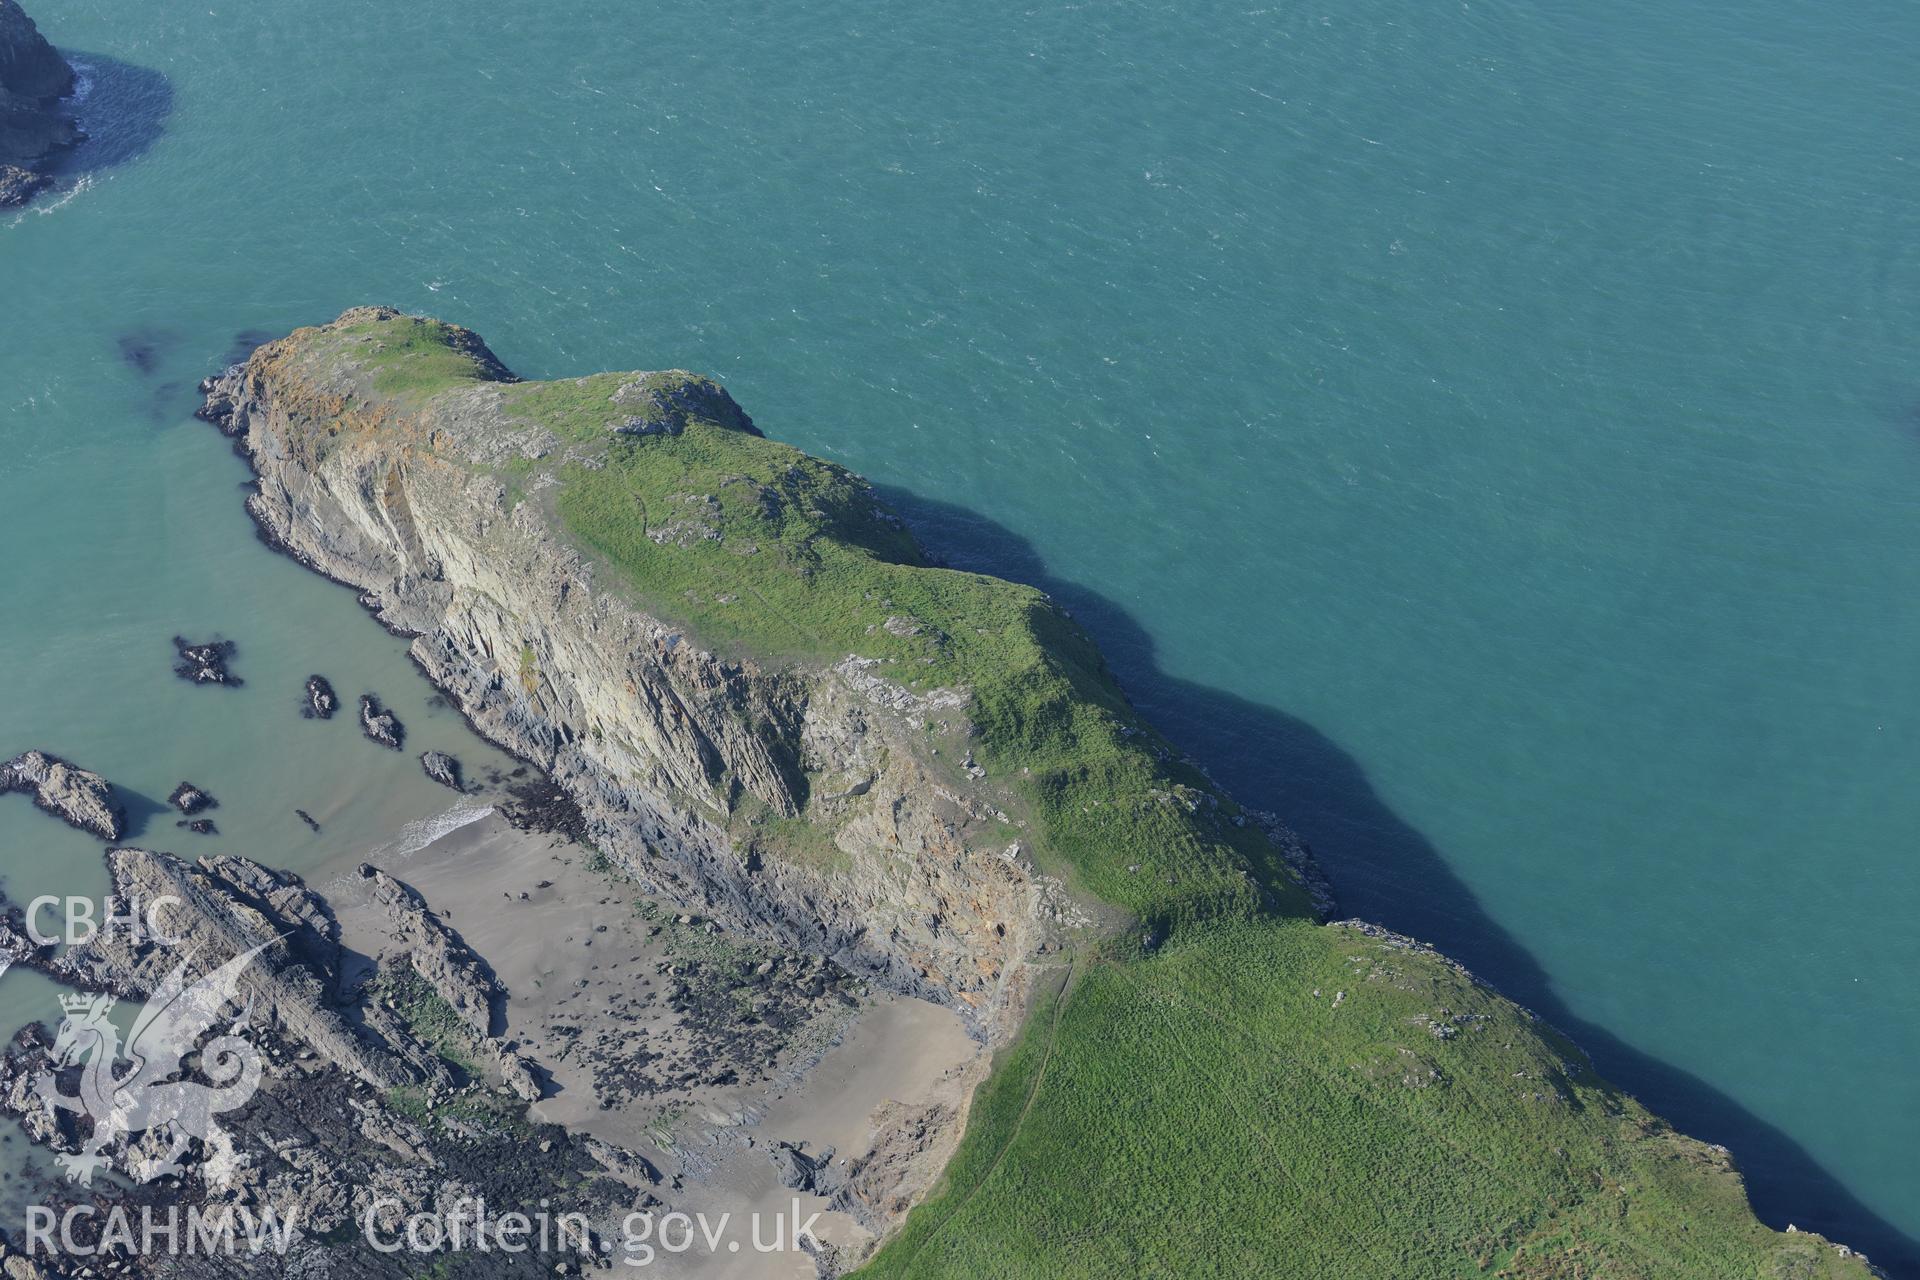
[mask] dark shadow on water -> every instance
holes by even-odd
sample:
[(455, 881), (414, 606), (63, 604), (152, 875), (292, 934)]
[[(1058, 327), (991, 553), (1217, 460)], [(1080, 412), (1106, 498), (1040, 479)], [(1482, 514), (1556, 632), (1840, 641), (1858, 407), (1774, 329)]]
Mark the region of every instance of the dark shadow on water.
[(1283, 712), (1169, 675), (1158, 667), (1152, 638), (1117, 603), (1076, 584), (1054, 579), (1030, 542), (977, 513), (893, 488), (882, 493), (908, 520), (928, 550), (949, 565), (1030, 583), (1048, 592), (1096, 636), (1138, 709), (1243, 802), (1278, 813), (1310, 842), (1335, 886), (1341, 915), (1367, 918), (1436, 945), (1573, 1038), (1607, 1077), (1694, 1137), (1724, 1144), (1735, 1153), (1759, 1217), (1777, 1229), (1793, 1223), (1860, 1250), (1894, 1276), (1920, 1276), (1920, 1243), (1867, 1208), (1791, 1138), (1706, 1082), (1623, 1043), (1605, 1029), (1571, 1015), (1554, 994), (1547, 974), (1519, 942), (1490, 918), (1433, 845), (1392, 811), (1375, 791), (1358, 762), (1310, 725)]
[(123, 806), (126, 820), (122, 841), (132, 843), (153, 833), (160, 833), (164, 836), (171, 836), (156, 820), (163, 815), (171, 816), (175, 811), (167, 803), (116, 784), (111, 784), (114, 799)]
[(64, 111), (75, 118), (87, 137), (49, 163), (46, 170), (61, 187), (70, 187), (86, 175), (128, 163), (147, 153), (163, 133), (173, 105), (173, 89), (162, 73), (96, 53), (61, 51), (76, 71), (78, 86), (74, 95), (60, 105)]

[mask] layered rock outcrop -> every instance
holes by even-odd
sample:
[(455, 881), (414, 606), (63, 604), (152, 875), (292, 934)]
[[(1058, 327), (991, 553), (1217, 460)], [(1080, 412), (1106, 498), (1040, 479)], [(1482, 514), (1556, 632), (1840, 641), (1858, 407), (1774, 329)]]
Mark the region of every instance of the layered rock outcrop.
[(37, 806), (72, 826), (107, 841), (118, 840), (125, 830), (125, 812), (104, 776), (82, 769), (41, 751), (32, 750), (0, 765), (0, 795), (13, 790), (30, 794)]
[[(989, 1041), (1013, 1027), (1031, 981), (1041, 1010), (1025, 1062), (1026, 1107), (966, 1139), (946, 1217), (976, 1232), (981, 1265), (1033, 1250), (1035, 1274), (1055, 1272), (1096, 1228), (1058, 1234), (1062, 1169), (1087, 1180), (1091, 1223), (1194, 1217), (1200, 1271), (1226, 1257), (1272, 1261), (1303, 1245), (1301, 1273), (1352, 1269), (1351, 1214), (1308, 1203), (1273, 1151), (1311, 1152), (1317, 1182), (1345, 1186), (1395, 1257), (1434, 1259), (1433, 1274), (1490, 1258), (1748, 1257), (1782, 1274), (1861, 1274), (1851, 1254), (1785, 1247), (1745, 1214), (1730, 1167), (1638, 1111), (1528, 1015), (1421, 948), (1356, 927), (1321, 928), (1329, 898), (1303, 846), (1273, 820), (1237, 806), (1132, 713), (1089, 639), (1037, 591), (931, 567), (857, 476), (766, 440), (720, 387), (688, 373), (631, 373), (522, 385), (465, 329), (363, 308), (265, 347), (205, 385), (205, 415), (233, 435), (258, 476), (249, 507), (268, 541), (354, 590), (483, 733), (544, 769), (580, 816), (567, 829), (645, 885), (758, 935), (963, 1011)], [(872, 1115), (879, 1141), (855, 1159), (792, 1142), (772, 1153), (782, 1181), (893, 1215), (919, 1198), (966, 1116), (959, 1097)], [(398, 881), (372, 887), (445, 1003), (477, 1034), (487, 985)], [(1513, 1160), (1511, 1186), (1480, 1181), (1474, 1144)], [(1213, 1192), (1220, 1169), (1256, 1194), (1230, 1203)], [(1484, 1200), (1500, 1225), (1463, 1227)]]
[(42, 167), (49, 156), (78, 139), (77, 126), (59, 108), (59, 102), (74, 90), (74, 73), (15, 0), (0, 0), (0, 206), (22, 203), (45, 183)]
[[(387, 627), (415, 636), (411, 655), (486, 736), (547, 771), (581, 806), (591, 843), (651, 887), (789, 946), (831, 956), (849, 969), (964, 1011), (985, 1032), (1009, 1006), (1023, 960), (1067, 912), (1057, 886), (1033, 871), (1008, 802), (927, 746), (935, 728), (966, 737), (965, 690), (914, 691), (879, 676), (864, 659), (774, 666), (718, 654), (646, 609), (569, 540), (541, 501), (517, 500), (501, 476), (563, 451), (552, 430), (514, 417), (501, 397), (512, 378), (472, 335), (458, 330), (448, 344), (491, 376), (412, 415), (375, 386), (379, 351), (354, 348), (354, 335), (396, 319), (389, 309), (361, 309), (268, 346), (206, 385), (206, 416), (234, 436), (259, 476), (248, 507), (267, 538), (317, 571), (357, 589)], [(746, 415), (714, 384), (682, 375), (668, 383), (633, 373), (608, 411), (610, 434), (673, 433), (689, 412), (751, 432)]]

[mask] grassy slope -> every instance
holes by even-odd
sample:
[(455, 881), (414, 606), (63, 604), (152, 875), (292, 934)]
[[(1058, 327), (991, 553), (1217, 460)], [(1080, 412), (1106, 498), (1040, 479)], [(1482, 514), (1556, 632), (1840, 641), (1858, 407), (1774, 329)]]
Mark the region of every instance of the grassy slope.
[[(680, 435), (610, 436), (633, 411), (610, 402), (634, 374), (508, 387), (508, 409), (572, 442), (607, 442), (602, 466), (566, 464), (554, 509), (574, 538), (624, 573), (640, 602), (719, 648), (776, 663), (833, 661), (857, 652), (912, 688), (967, 688), (978, 762), (1028, 802), (1038, 860), (1138, 923), (1076, 956), (976, 1100), (968, 1134), (939, 1189), (866, 1269), (884, 1277), (1269, 1276), (1403, 1280), (1429, 1276), (1800, 1277), (1866, 1274), (1813, 1238), (1774, 1234), (1752, 1219), (1737, 1177), (1716, 1152), (1677, 1135), (1592, 1075), (1575, 1049), (1439, 957), (1347, 928), (1316, 925), (1267, 841), (1132, 713), (1087, 637), (1034, 589), (930, 566), (857, 476), (752, 433), (711, 384), (682, 373), (649, 376), (661, 402), (692, 408)], [(370, 390), (403, 411), (498, 371), (462, 330), (403, 318), (305, 334), (305, 356), (361, 364)]]

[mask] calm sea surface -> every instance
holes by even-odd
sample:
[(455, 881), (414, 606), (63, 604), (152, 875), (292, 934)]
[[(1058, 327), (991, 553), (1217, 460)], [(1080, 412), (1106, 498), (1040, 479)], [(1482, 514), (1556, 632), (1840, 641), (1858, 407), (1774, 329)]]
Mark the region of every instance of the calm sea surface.
[[(889, 485), (950, 560), (1043, 582), (1101, 634), (1136, 699), (1243, 797), (1285, 812), (1322, 852), (1348, 909), (1436, 941), (1574, 1034), (1611, 1074), (1691, 1131), (1732, 1146), (1769, 1221), (1818, 1227), (1904, 1268), (1920, 1268), (1920, 555), (1920, 12), (1908, 0), (1278, 5), (565, 3), (41, 0), (40, 25), (88, 68), (88, 144), (65, 197), (0, 224), (0, 754), (42, 745), (157, 801), (185, 777), (220, 796), (217, 841), (144, 813), (138, 841), (185, 851), (233, 850), (297, 869), (430, 830), (452, 798), (342, 721), (299, 720), (299, 682), (310, 670), (387, 699), (426, 747), (489, 759), (347, 594), (259, 547), (239, 506), (243, 467), (191, 413), (194, 386), (249, 330), (269, 335), (379, 301), (471, 324), (524, 376), (683, 366), (720, 376), (766, 430)], [(0, 870), (13, 894), (99, 888), (98, 846), (12, 801), (0, 805)], [(168, 674), (174, 631), (236, 639), (243, 690), (191, 689)], [(0, 1015), (46, 1012), (46, 987), (16, 973), (0, 981)]]

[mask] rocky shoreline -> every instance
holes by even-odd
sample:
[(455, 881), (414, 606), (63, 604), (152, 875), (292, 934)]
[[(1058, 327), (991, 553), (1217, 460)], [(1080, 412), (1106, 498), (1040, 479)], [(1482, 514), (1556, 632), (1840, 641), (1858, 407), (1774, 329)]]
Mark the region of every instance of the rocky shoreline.
[(15, 0), (0, 0), (0, 207), (24, 204), (52, 181), (44, 171), (48, 161), (81, 138), (77, 125), (60, 107), (75, 88), (75, 73), (39, 32), (35, 24)]
[[(0, 903), (0, 957), (77, 989), (134, 1004), (154, 998), (186, 956), (198, 977), (230, 957), (255, 954), (225, 1002), (260, 1058), (256, 1093), (214, 1108), (226, 1118), (175, 1152), (156, 1131), (94, 1141), (98, 1122), (45, 1102), (50, 1095), (80, 1096), (86, 1064), (38, 1025), (18, 1034), (0, 1058), (0, 1104), (31, 1141), (67, 1164), (96, 1156), (137, 1175), (168, 1159), (180, 1169), (109, 1194), (126, 1206), (269, 1206), (300, 1221), (303, 1239), (285, 1258), (186, 1260), (168, 1276), (286, 1275), (317, 1266), (336, 1276), (412, 1276), (415, 1259), (382, 1257), (363, 1242), (359, 1226), (380, 1200), (377, 1222), (442, 1211), (470, 1196), (509, 1206), (554, 1200), (593, 1219), (593, 1252), (565, 1263), (574, 1274), (619, 1261), (599, 1248), (618, 1240), (628, 1212), (731, 1205), (756, 1187), (791, 1187), (840, 1212), (835, 1237), (850, 1245), (898, 1218), (902, 1177), (923, 1185), (937, 1173), (938, 1152), (902, 1161), (899, 1144), (860, 1146), (796, 1183), (780, 1153), (807, 1147), (807, 1130), (764, 1141), (756, 1136), (775, 1099), (806, 1088), (805, 1081), (862, 1006), (847, 981), (803, 957), (774, 952), (625, 892), (566, 838), (516, 832), (498, 819), (456, 833), (413, 863), (437, 888), (438, 903), (389, 870), (362, 864), (321, 889), (238, 856), (188, 858), (126, 847), (106, 853), (114, 905), (171, 902), (154, 922), (171, 941), (108, 933), (61, 952), (28, 941), (20, 908)], [(553, 1257), (463, 1260), (461, 1275), (554, 1274)], [(44, 1204), (101, 1203), (101, 1194), (50, 1182), (35, 1189)], [(481, 904), (503, 884), (528, 886), (508, 897), (515, 922)], [(89, 1275), (153, 1275), (141, 1262), (104, 1260)], [(498, 967), (457, 926), (475, 920)], [(24, 1275), (67, 1275), (43, 1257)], [(860, 1198), (867, 1187), (892, 1194), (892, 1205)], [(951, 1088), (932, 1106), (952, 1110)]]
[[(470, 787), (452, 756), (421, 753), (423, 773), (492, 807), (399, 864), (350, 863), (317, 885), (245, 859), (109, 847), (110, 918), (150, 920), (161, 936), (109, 931), (57, 952), (0, 903), (0, 959), (73, 987), (60, 1032), (24, 1031), (0, 1058), (0, 1105), (70, 1175), (112, 1164), (134, 1184), (90, 1193), (30, 1177), (41, 1204), (280, 1206), (303, 1220), (292, 1252), (247, 1260), (92, 1258), (87, 1275), (416, 1275), (418, 1259), (368, 1249), (359, 1226), (471, 1203), (564, 1202), (592, 1220), (580, 1257), (460, 1255), (457, 1275), (571, 1274), (616, 1263), (615, 1226), (629, 1211), (763, 1212), (799, 1196), (831, 1223), (810, 1264), (824, 1277), (865, 1259), (937, 1185), (1024, 1164), (992, 1193), (1016, 1216), (1030, 1193), (1071, 1202), (1054, 1164), (1113, 1138), (1116, 1112), (1132, 1108), (1125, 1152), (1099, 1157), (1103, 1204), (1209, 1213), (1208, 1197), (1170, 1200), (1168, 1176), (1231, 1167), (1286, 1195), (1274, 1171), (1224, 1159), (1335, 1077), (1340, 1097), (1283, 1138), (1338, 1165), (1348, 1194), (1376, 1179), (1418, 1191), (1403, 1213), (1478, 1203), (1453, 1154), (1418, 1146), (1421, 1133), (1484, 1128), (1525, 1156), (1578, 1161), (1532, 1173), (1548, 1212), (1508, 1199), (1515, 1221), (1440, 1249), (1556, 1249), (1568, 1222), (1608, 1260), (1653, 1222), (1829, 1277), (1865, 1274), (1854, 1254), (1816, 1239), (1777, 1244), (1745, 1211), (1727, 1154), (1678, 1136), (1592, 1075), (1573, 1049), (1426, 947), (1359, 923), (1322, 928), (1332, 897), (1305, 847), (1273, 817), (1237, 807), (1140, 724), (1048, 601), (998, 583), (1025, 615), (906, 609), (888, 588), (859, 597), (834, 649), (766, 658), (709, 647), (570, 536), (550, 490), (610, 464), (607, 445), (750, 456), (759, 476), (678, 473), (672, 452), (617, 491), (620, 519), (640, 506), (637, 563), (656, 545), (704, 566), (685, 596), (737, 603), (729, 556), (757, 557), (791, 503), (813, 536), (866, 538), (911, 575), (928, 573), (857, 479), (777, 453), (718, 386), (686, 374), (613, 374), (566, 384), (517, 384), (467, 331), (367, 308), (264, 347), (208, 383), (205, 415), (232, 436), (257, 477), (248, 506), (264, 541), (355, 591), (476, 730), (532, 766)], [(1075, 722), (1044, 790), (1018, 781), (1048, 763), (1003, 720), (991, 666), (920, 678), (959, 632), (995, 621), (1079, 678), (1058, 697), (1013, 708)], [(188, 1077), (103, 1079), (84, 1032), (119, 1047), (105, 1000), (168, 1004), (194, 979), (215, 984)], [(33, 751), (0, 768), (0, 783), (112, 843), (125, 832), (105, 780)], [(381, 360), (424, 335), (480, 372), (415, 399), (380, 392)], [(213, 1090), (190, 1125), (119, 1122), (120, 1091)], [(1272, 1223), (1256, 1211), (1223, 1223), (1242, 1256), (1273, 1256)], [(399, 753), (405, 729), (368, 693), (358, 703), (365, 736)], [(230, 647), (178, 642), (196, 683), (222, 683)], [(1037, 1073), (1008, 1138), (1007, 1080), (1038, 1053)], [(1624, 1238), (1609, 1188), (1650, 1182)], [(324, 718), (338, 706), (330, 683), (311, 677), (300, 710)], [(207, 792), (184, 781), (169, 798), (185, 818), (213, 806)], [(557, 417), (529, 418), (507, 392), (544, 388)], [(988, 1119), (969, 1132), (968, 1111), (991, 1070)], [(0, 1267), (14, 1277), (57, 1272), (7, 1252)], [(723, 533), (720, 498), (756, 515)], [(993, 1243), (989, 1249), (1041, 1247), (1044, 1230)], [(1030, 1008), (1050, 1009), (1006, 1055)], [(135, 906), (172, 902), (156, 922)]]
[(31, 795), (36, 806), (75, 828), (109, 842), (118, 840), (126, 829), (126, 812), (107, 780), (99, 774), (79, 768), (45, 752), (31, 750), (0, 765), (0, 796), (14, 790)]
[[(283, 341), (203, 384), (203, 417), (227, 433), (258, 476), (248, 507), (264, 542), (355, 593), (388, 631), (414, 639), (409, 654), (482, 736), (542, 770), (579, 805), (588, 839), (648, 888), (784, 945), (817, 953), (899, 992), (956, 1007), (991, 1041), (1019, 1023), (1026, 961), (1076, 918), (1059, 885), (1037, 873), (1017, 841), (986, 846), (977, 833), (1004, 827), (1011, 801), (955, 781), (922, 747), (930, 720), (949, 733), (966, 734), (960, 694), (906, 695), (856, 662), (805, 673), (764, 671), (699, 650), (679, 631), (595, 585), (595, 569), (528, 510), (473, 516), (502, 495), (476, 489), (467, 471), (422, 463), (398, 470), (376, 452), (318, 467), (310, 431), (323, 430), (266, 372), (286, 349)], [(825, 878), (805, 862), (754, 850), (753, 833), (731, 830), (725, 814), (744, 800), (789, 820), (808, 802), (840, 832), (833, 840), (855, 873)], [(462, 448), (490, 458), (539, 445), (483, 408), (458, 424)], [(812, 801), (795, 790), (793, 753), (845, 780), (836, 796)], [(745, 421), (723, 391), (682, 392), (705, 411)], [(365, 308), (342, 317), (338, 327), (398, 313)], [(744, 725), (780, 726), (781, 746)], [(484, 362), (511, 379), (489, 352)]]

